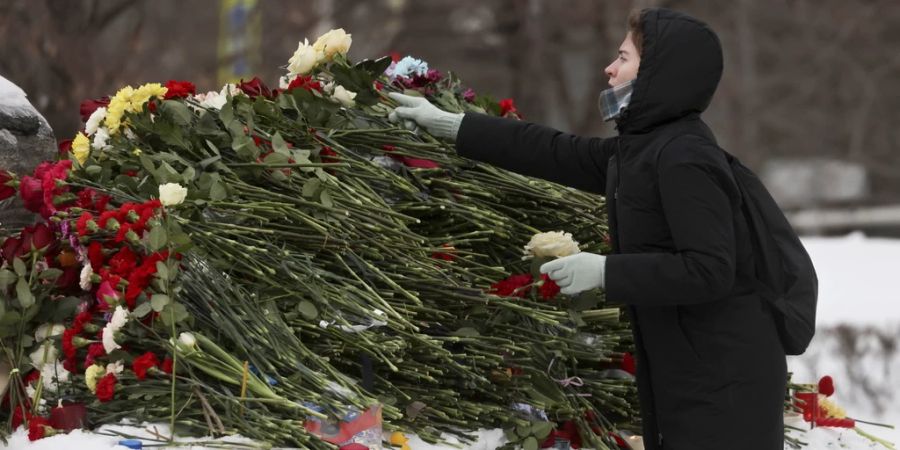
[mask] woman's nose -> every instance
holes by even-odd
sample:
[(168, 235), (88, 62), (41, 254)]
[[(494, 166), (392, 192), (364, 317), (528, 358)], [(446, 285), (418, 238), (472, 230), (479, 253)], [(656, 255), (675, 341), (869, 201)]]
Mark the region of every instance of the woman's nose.
[(613, 63), (604, 69), (605, 74), (609, 77), (614, 77)]

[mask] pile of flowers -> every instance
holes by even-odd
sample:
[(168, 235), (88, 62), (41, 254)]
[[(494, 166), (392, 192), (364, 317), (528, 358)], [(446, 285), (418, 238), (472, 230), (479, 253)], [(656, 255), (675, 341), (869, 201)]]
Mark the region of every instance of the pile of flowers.
[[(128, 419), (170, 422), (172, 430), (217, 436), (236, 433), (271, 444), (325, 449), (330, 446), (298, 423), (342, 416), (379, 404), (387, 431), (407, 430), (434, 442), (443, 431), (458, 434), (486, 426), (514, 427), (529, 420), (516, 405), (526, 405), (546, 415), (535, 428), (544, 439), (560, 426), (594, 448), (618, 448), (615, 430), (635, 430), (636, 396), (631, 380), (606, 375), (619, 367), (629, 347), (629, 333), (617, 309), (605, 307), (600, 291), (570, 299), (534, 269), (537, 260), (580, 249), (604, 250), (603, 199), (461, 159), (449, 143), (392, 125), (386, 118), (395, 105), (385, 94), (396, 91), (425, 95), (446, 109), (519, 117), (512, 100), (495, 101), (464, 86), (452, 73), (443, 74), (412, 58), (387, 57), (353, 63), (346, 56), (352, 37), (335, 29), (312, 43), (300, 43), (276, 89), (255, 78), (201, 94), (191, 82), (174, 80), (122, 88), (109, 97), (85, 101), (80, 109), (85, 128), (60, 145), (60, 160), (43, 163), (30, 175), (3, 174), (1, 196), (18, 195), (42, 221), (2, 241), (0, 336), (4, 360), (13, 369), (0, 415), (32, 429), (34, 437)], [(530, 446), (538, 439), (533, 432), (514, 443)], [(531, 258), (521, 259), (522, 244), (530, 241)], [(539, 232), (567, 228), (573, 235)], [(582, 383), (566, 381), (576, 373)]]

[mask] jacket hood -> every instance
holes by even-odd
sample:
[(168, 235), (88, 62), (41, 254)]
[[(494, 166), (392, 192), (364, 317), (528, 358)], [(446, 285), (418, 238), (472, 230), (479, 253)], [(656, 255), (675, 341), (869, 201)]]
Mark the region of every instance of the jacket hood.
[(707, 108), (721, 78), (723, 67), (722, 49), (718, 36), (704, 23), (686, 14), (662, 8), (650, 8), (641, 11), (641, 24), (643, 32), (643, 43), (640, 66), (629, 105), (617, 121), (617, 128), (621, 134), (644, 133), (659, 125), (692, 115), (698, 115)]

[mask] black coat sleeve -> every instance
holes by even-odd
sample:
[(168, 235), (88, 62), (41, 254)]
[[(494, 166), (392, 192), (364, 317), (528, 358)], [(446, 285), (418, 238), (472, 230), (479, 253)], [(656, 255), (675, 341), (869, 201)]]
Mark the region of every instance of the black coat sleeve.
[(483, 162), (527, 176), (532, 176), (590, 192), (604, 194), (606, 182), (608, 160), (615, 153), (612, 139), (582, 137), (527, 122), (475, 113), (466, 113), (461, 123), (456, 142), (457, 153), (461, 156)]
[(668, 305), (698, 303), (725, 298), (733, 288), (736, 271), (736, 247), (733, 209), (739, 207), (739, 193), (728, 163), (719, 149), (698, 137), (686, 136), (672, 141), (661, 154), (657, 168), (661, 204), (675, 248), (672, 253), (642, 253), (609, 255), (606, 264), (606, 293), (611, 302), (642, 305)]

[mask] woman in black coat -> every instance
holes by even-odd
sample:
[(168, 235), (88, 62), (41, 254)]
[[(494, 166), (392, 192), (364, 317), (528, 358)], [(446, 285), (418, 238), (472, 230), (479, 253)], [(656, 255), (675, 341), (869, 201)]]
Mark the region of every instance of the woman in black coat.
[(706, 24), (684, 14), (664, 9), (646, 9), (629, 19), (629, 32), (616, 60), (605, 70), (613, 87), (603, 92), (600, 103), (605, 115), (616, 120), (619, 136), (609, 138), (581, 137), (531, 123), (470, 113), (452, 114), (440, 110), (421, 98), (391, 94), (400, 104), (391, 117), (414, 121), (434, 134), (454, 139), (460, 156), (606, 196), (613, 251), (609, 256), (581, 253), (545, 264), (542, 268), (569, 294), (604, 287), (608, 301), (627, 305), (636, 344), (637, 374), (645, 448), (649, 450), (783, 450), (783, 405), (786, 381), (786, 360), (769, 308), (752, 286), (754, 273), (748, 230), (740, 208), (740, 195), (729, 166), (712, 133), (700, 116), (709, 104), (721, 77), (723, 62), (720, 40)]

